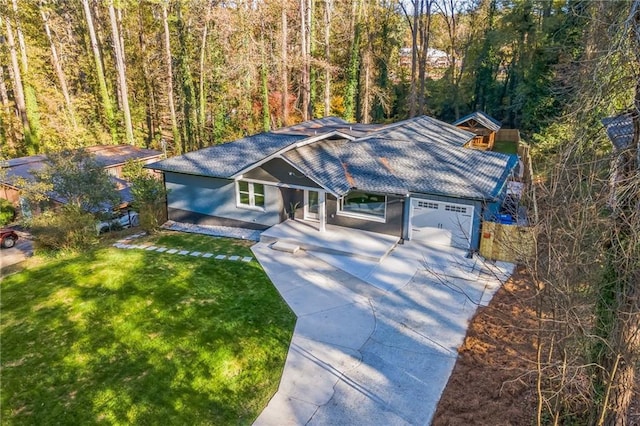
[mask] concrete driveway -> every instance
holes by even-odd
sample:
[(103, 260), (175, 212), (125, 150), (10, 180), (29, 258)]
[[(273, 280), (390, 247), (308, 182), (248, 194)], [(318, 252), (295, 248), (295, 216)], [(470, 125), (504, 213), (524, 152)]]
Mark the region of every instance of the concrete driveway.
[(25, 232), (17, 231), (19, 238), (15, 246), (9, 249), (0, 249), (0, 272), (7, 267), (21, 262), (25, 260), (29, 257), (33, 256), (33, 242), (31, 239), (31, 235)]
[(379, 264), (350, 257), (308, 252), (288, 253), (272, 250), (263, 242), (252, 247), (254, 254), (298, 318), (278, 391), (256, 421), (256, 425), (415, 425), (429, 424), (456, 361), (458, 348), (463, 341), (469, 321), (480, 304), (486, 304), (514, 269), (511, 264), (487, 265), (476, 259), (466, 259), (462, 251), (407, 244), (398, 247)]

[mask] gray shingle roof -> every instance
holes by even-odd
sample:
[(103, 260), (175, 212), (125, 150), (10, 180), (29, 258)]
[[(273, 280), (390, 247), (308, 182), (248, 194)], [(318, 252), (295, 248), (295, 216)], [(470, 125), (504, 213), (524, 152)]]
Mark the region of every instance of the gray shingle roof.
[(307, 176), (336, 195), (344, 195), (352, 189), (395, 194), (422, 193), (481, 199), (490, 199), (497, 196), (510, 172), (517, 163), (517, 157), (467, 149), (462, 146), (473, 138), (474, 134), (430, 117), (422, 116), (384, 127), (372, 134), (355, 140), (323, 140), (296, 147), (291, 145), (317, 134), (331, 133), (347, 123), (334, 117), (316, 120), (276, 131), (244, 138), (237, 141), (200, 150), (152, 164), (147, 167), (158, 170), (222, 178), (229, 178), (274, 154), (283, 151), (280, 155)]
[(476, 111), (460, 119), (453, 123), (454, 127), (467, 122), (473, 120), (490, 130), (496, 132), (500, 129), (502, 125), (499, 121), (480, 111)]
[(414, 118), (399, 122), (386, 127), (370, 136), (370, 138), (385, 139), (403, 141), (416, 141), (432, 143), (445, 143), (454, 146), (461, 147), (476, 136), (475, 134), (427, 116), (420, 116)]
[(272, 133), (262, 133), (235, 141), (191, 152), (147, 165), (146, 167), (156, 170), (222, 178), (229, 178), (238, 172), (254, 164), (292, 144), (308, 137), (300, 134), (294, 135)]
[[(97, 145), (99, 146), (84, 147), (85, 151), (91, 154), (99, 164), (106, 168), (117, 166), (125, 163), (130, 159), (141, 161), (160, 157), (163, 154), (159, 151), (141, 148), (129, 145)], [(13, 185), (16, 179), (21, 178), (28, 180), (33, 180), (33, 172), (44, 168), (47, 161), (47, 156), (43, 154), (10, 159), (1, 163), (0, 168), (5, 169), (3, 173), (0, 173), (0, 181), (9, 185)]]
[(633, 140), (633, 121), (631, 113), (625, 113), (617, 116), (604, 118), (601, 120), (606, 130), (608, 136), (616, 150), (623, 150), (629, 147)]
[(319, 135), (334, 132), (338, 132), (355, 138), (362, 137), (377, 131), (385, 127), (385, 124), (370, 124), (350, 123), (338, 117), (325, 117), (304, 122), (294, 125), (272, 131), (273, 133), (286, 134), (295, 134), (309, 136)]
[(321, 183), (336, 195), (344, 195), (351, 189), (397, 194), (420, 193), (479, 199), (491, 199), (499, 195), (510, 172), (517, 163), (517, 157), (491, 152), (487, 152), (417, 141), (403, 141), (373, 138), (363, 140), (351, 141), (335, 141), (330, 144), (319, 142), (287, 152), (283, 156), (311, 178)]

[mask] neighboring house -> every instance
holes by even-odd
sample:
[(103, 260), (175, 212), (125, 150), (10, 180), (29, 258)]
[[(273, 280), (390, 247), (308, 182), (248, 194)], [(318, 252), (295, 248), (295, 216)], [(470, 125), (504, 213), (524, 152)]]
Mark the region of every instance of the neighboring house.
[(500, 130), (502, 126), (500, 122), (482, 112), (474, 112), (452, 123), (456, 126), (461, 129), (474, 133), (476, 136), (468, 143), (468, 147), (483, 150), (489, 150), (493, 149), (497, 134)]
[[(606, 130), (608, 136), (613, 146), (616, 155), (612, 165), (612, 170), (610, 180), (610, 185), (611, 189), (609, 203), (612, 208), (616, 207), (618, 197), (621, 185), (620, 184), (624, 179), (625, 174), (624, 171), (625, 162), (628, 161), (623, 154), (632, 148), (634, 132), (633, 113), (629, 112), (612, 117), (608, 117), (601, 120)], [(636, 155), (640, 156), (640, 152)], [(640, 157), (638, 160), (640, 164)]]
[[(130, 185), (122, 176), (122, 168), (129, 159), (145, 163), (155, 162), (162, 158), (162, 153), (154, 150), (139, 148), (129, 145), (99, 145), (85, 148), (86, 151), (93, 155), (98, 162), (103, 165), (114, 181), (117, 187), (123, 202), (122, 207), (127, 205), (131, 200)], [(29, 182), (35, 179), (33, 173), (45, 167), (47, 158), (45, 154), (11, 159), (0, 163), (0, 197), (8, 200), (17, 206), (24, 206), (21, 200), (21, 193), (20, 182)], [(51, 203), (56, 204), (63, 204), (66, 202), (55, 194), (51, 194)]]
[(463, 248), (478, 249), (481, 218), (488, 218), (497, 213), (506, 194), (507, 182), (517, 162), (517, 157), (463, 148), (476, 135), (435, 119), (423, 116), (386, 126), (351, 124), (334, 117), (314, 120), (274, 131), (255, 135), (232, 142), (199, 150), (145, 166), (163, 172), (168, 195), (167, 205), (169, 219), (182, 222), (264, 229), (286, 220), (293, 213), (297, 219), (316, 223), (321, 232), (327, 224), (373, 231), (408, 239), (443, 243)]

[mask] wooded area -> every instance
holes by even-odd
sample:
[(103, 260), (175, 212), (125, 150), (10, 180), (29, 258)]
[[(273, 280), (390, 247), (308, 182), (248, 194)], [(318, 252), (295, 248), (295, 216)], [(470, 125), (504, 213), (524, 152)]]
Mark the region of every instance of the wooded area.
[[(471, 111), (481, 110), (529, 133), (542, 129), (558, 115), (571, 94), (564, 86), (571, 63), (583, 53), (585, 24), (597, 8), (590, 2), (539, 1), (373, 0), (250, 0), (136, 1), (114, 0), (4, 0), (0, 5), (2, 40), (0, 46), (1, 154), (6, 157), (100, 143), (129, 143), (159, 149), (166, 142), (169, 153), (180, 153), (311, 118), (333, 115), (360, 122), (389, 122), (425, 113), (450, 122)], [(448, 61), (436, 64), (429, 53), (433, 48), (448, 53)]]
[[(538, 254), (525, 263), (536, 285), (539, 303), (538, 358), (530, 373), (537, 375), (537, 423), (624, 425), (640, 357), (640, 70), (640, 2), (636, 0), (604, 1), (570, 0), (140, 0), (0, 0), (0, 159), (98, 144), (128, 143), (178, 154), (316, 117), (334, 115), (358, 122), (391, 122), (424, 113), (449, 122), (478, 109), (502, 121), (506, 128), (520, 128), (534, 155), (540, 220), (534, 227)], [(629, 148), (615, 153), (600, 120), (624, 112), (632, 114), (634, 130)], [(447, 61), (434, 61), (431, 48), (447, 52)], [(612, 163), (621, 164), (619, 181), (610, 179)]]

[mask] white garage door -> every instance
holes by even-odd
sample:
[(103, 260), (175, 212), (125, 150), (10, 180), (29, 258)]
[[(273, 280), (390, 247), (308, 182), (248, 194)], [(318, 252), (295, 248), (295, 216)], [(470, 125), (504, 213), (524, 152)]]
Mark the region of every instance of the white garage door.
[(411, 198), (410, 230), (409, 239), (461, 248), (469, 248), (473, 222), (474, 206), (464, 205), (431, 200)]

